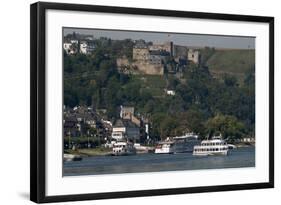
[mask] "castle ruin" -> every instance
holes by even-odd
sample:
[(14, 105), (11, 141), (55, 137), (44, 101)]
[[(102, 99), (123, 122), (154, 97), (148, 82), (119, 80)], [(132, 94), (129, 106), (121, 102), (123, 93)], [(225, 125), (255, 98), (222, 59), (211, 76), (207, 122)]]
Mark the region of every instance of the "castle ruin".
[[(133, 52), (131, 63), (127, 57), (118, 58), (116, 62), (119, 72), (127, 74), (137, 74), (158, 75), (163, 75), (164, 73), (165, 62), (168, 57), (174, 57), (174, 47), (173, 42), (168, 42), (161, 44), (156, 44), (148, 45), (143, 41), (139, 41), (141, 42), (137, 42), (133, 49), (132, 54)], [(186, 56), (187, 60), (192, 62), (199, 65), (200, 59), (200, 55), (199, 51), (194, 51), (193, 49), (189, 49)]]

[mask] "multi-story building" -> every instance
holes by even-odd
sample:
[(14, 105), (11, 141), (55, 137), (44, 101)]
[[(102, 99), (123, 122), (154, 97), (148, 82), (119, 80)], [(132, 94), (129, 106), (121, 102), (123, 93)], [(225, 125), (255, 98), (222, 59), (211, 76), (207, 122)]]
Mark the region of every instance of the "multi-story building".
[(140, 139), (140, 128), (130, 120), (120, 119), (118, 119), (114, 124), (112, 130), (112, 139), (119, 141), (127, 139), (128, 140), (135, 141)]
[(77, 51), (75, 46), (71, 43), (66, 42), (63, 44), (63, 48), (68, 55), (73, 54), (75, 54)]

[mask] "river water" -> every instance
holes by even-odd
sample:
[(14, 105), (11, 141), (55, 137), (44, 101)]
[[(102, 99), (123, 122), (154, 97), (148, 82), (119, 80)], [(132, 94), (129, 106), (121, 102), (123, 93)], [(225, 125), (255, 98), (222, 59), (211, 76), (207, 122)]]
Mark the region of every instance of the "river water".
[(247, 147), (245, 148), (240, 148), (232, 150), (228, 156), (193, 156), (192, 153), (170, 154), (141, 154), (130, 156), (102, 156), (86, 157), (81, 161), (64, 162), (63, 171), (64, 176), (90, 175), (105, 174), (115, 174), (126, 173), (147, 172), (171, 171), (186, 170), (211, 169), (229, 168), (255, 167), (255, 147)]

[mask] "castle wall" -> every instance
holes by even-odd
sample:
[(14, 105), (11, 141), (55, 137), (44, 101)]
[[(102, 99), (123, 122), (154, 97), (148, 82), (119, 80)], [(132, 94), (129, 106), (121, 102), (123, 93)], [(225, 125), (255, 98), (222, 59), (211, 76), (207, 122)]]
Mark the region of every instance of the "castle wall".
[(163, 75), (164, 73), (164, 68), (163, 64), (153, 64), (149, 62), (151, 61), (138, 60), (130, 64), (127, 58), (118, 58), (116, 62), (119, 72), (122, 72), (128, 74), (139, 74), (158, 75)]
[(146, 60), (148, 58), (149, 54), (149, 50), (146, 48), (133, 48), (133, 60)]
[(168, 52), (173, 56), (173, 47), (174, 47), (172, 42), (167, 42), (163, 44), (154, 44), (150, 46), (149, 45), (149, 50), (154, 51), (158, 50), (162, 50)]
[(154, 75), (163, 75), (164, 73), (164, 66), (161, 64), (151, 64), (144, 62), (136, 62), (132, 64), (132, 66), (136, 66), (139, 73), (143, 74)]

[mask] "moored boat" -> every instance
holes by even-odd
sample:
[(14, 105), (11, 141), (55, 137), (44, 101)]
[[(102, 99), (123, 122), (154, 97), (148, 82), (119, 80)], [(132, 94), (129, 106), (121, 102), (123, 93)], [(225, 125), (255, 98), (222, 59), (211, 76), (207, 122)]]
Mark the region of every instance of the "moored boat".
[(153, 153), (158, 154), (173, 154), (174, 152), (174, 146), (175, 142), (173, 141), (164, 141), (160, 142), (156, 145), (155, 150), (155, 152)]
[(158, 154), (174, 154), (179, 153), (192, 152), (195, 145), (199, 145), (200, 143), (200, 141), (198, 139), (198, 135), (197, 135), (193, 133), (188, 133), (182, 136), (177, 136), (172, 138), (168, 138), (166, 139), (168, 140), (159, 142), (155, 148), (155, 153)]
[(231, 149), (236, 149), (237, 147), (237, 146), (232, 144), (228, 144), (228, 148)]
[(154, 147), (144, 146), (138, 143), (134, 143), (134, 146), (136, 150), (137, 154), (148, 153), (154, 152)]
[(178, 136), (173, 138), (174, 142), (174, 153), (180, 153), (193, 152), (193, 149), (195, 145), (199, 145), (200, 144), (200, 140), (198, 139), (198, 135), (197, 135), (193, 133), (188, 133), (182, 136)]
[(69, 154), (64, 153), (63, 158), (64, 161), (81, 161), (82, 159), (83, 158), (79, 155)]
[(229, 147), (226, 141), (221, 138), (223, 137), (219, 136), (215, 136), (210, 140), (203, 140), (200, 145), (198, 145), (194, 146), (193, 153), (193, 155), (201, 156), (216, 155), (228, 155), (229, 151)]
[(136, 154), (136, 150), (133, 144), (134, 143), (126, 142), (115, 142), (117, 143), (113, 144), (112, 153), (112, 155), (119, 156), (131, 155), (135, 155)]

